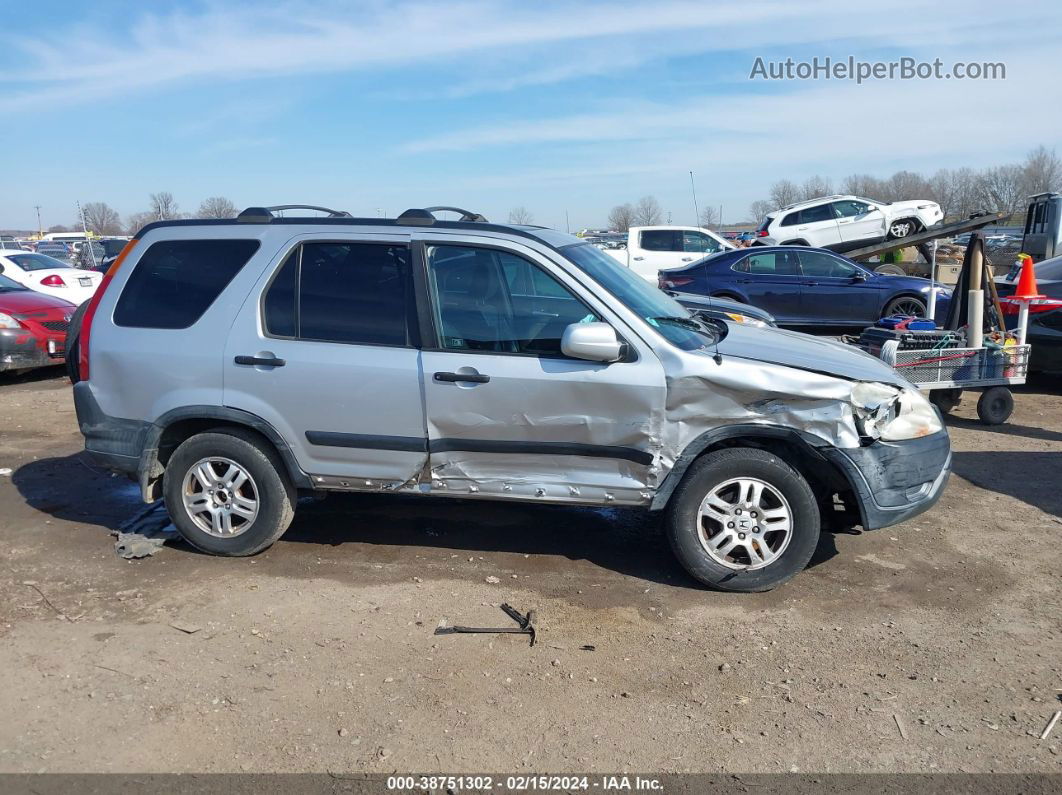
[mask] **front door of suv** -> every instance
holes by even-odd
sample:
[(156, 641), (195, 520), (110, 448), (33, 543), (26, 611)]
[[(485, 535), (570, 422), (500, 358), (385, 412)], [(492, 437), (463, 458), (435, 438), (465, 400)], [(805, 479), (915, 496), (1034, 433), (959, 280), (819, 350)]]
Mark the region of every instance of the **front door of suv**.
[(309, 235), (293, 244), (268, 268), (238, 314), (230, 332), (224, 358), (224, 405), (246, 411), (267, 421), (284, 437), (302, 468), (311, 476), (323, 476), (331, 486), (371, 489), (410, 480), (420, 472), (426, 460), (426, 448), (409, 235), (342, 234), (334, 236)]
[[(433, 493), (580, 502), (642, 503), (654, 456), (654, 420), (662, 415), (665, 392), (663, 369), (652, 351), (632, 338), (594, 296), (586, 294), (546, 258), (530, 248), (491, 239), (460, 240), (424, 232), (423, 255), (431, 316), (422, 325), (434, 327), (434, 348), (426, 331), (422, 362)], [(631, 342), (630, 355), (623, 362), (603, 363), (567, 358), (560, 351), (561, 338), (568, 324), (600, 321), (611, 322), (619, 335)]]
[(802, 209), (783, 218), (783, 228), (779, 232), (779, 241), (784, 244), (799, 240), (803, 241), (808, 245), (816, 247), (829, 247), (838, 245), (841, 241), (838, 223), (831, 204), (827, 203)]
[(853, 248), (859, 245), (868, 245), (885, 238), (885, 217), (881, 210), (865, 202), (853, 200), (842, 200), (833, 202), (832, 206), (837, 217), (842, 247)]

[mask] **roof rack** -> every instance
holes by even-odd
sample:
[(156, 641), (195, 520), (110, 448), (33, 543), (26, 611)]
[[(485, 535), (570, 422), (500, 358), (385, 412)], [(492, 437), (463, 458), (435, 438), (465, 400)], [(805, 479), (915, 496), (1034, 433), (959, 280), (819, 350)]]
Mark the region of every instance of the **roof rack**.
[(432, 206), (421, 209), (413, 208), (405, 210), (397, 219), (398, 223), (413, 225), (433, 225), (437, 219), (435, 213), (443, 211), (455, 212), (460, 214), (459, 222), (488, 222), (485, 216), (461, 208), (450, 206)]
[(290, 210), (300, 209), (317, 211), (325, 213), (331, 218), (349, 218), (353, 216), (348, 212), (319, 206), (304, 204), (290, 204), (265, 207), (250, 207), (241, 212), (237, 217), (238, 221), (249, 223), (268, 223), (275, 217), (274, 213)]

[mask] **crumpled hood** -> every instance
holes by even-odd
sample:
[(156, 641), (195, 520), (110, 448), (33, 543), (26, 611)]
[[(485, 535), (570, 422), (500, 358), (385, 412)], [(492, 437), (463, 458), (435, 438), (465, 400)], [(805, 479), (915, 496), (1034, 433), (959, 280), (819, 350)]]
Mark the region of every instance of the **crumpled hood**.
[(910, 383), (882, 361), (853, 346), (832, 340), (792, 331), (729, 324), (729, 332), (717, 347), (723, 357), (732, 356), (826, 374), (854, 381), (876, 381), (909, 388)]

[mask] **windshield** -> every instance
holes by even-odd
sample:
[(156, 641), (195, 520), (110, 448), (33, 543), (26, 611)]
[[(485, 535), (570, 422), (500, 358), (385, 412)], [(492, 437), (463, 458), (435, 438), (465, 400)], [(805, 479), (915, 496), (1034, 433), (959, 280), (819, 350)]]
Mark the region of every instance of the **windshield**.
[(26, 253), (26, 254), (10, 255), (7, 257), (25, 271), (33, 271), (59, 268), (64, 269), (69, 267), (66, 263), (42, 254), (37, 254)]
[(686, 309), (670, 297), (593, 245), (587, 244), (577, 244), (563, 247), (559, 250), (629, 309), (634, 312), (671, 343), (684, 350), (699, 350), (716, 342), (716, 335), (707, 327), (701, 326)]
[(10, 292), (28, 290), (28, 288), (3, 275), (0, 275), (0, 292)]

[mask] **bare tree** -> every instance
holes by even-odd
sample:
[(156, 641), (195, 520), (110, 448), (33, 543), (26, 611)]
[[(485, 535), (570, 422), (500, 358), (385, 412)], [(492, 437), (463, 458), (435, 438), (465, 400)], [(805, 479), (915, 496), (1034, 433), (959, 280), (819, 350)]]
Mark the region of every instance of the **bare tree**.
[(758, 223), (762, 221), (768, 213), (775, 209), (770, 201), (766, 200), (756, 200), (750, 204), (749, 212), (752, 220)]
[(649, 195), (639, 199), (634, 208), (634, 225), (639, 226), (650, 226), (660, 224), (662, 219), (662, 211), (658, 202), (653, 196)]
[(886, 201), (902, 201), (921, 197), (927, 194), (929, 189), (925, 178), (918, 174), (908, 171), (900, 171), (895, 173), (881, 185), (881, 195), (870, 197)]
[(48, 227), (47, 232), (58, 233), (71, 231), (71, 229), (64, 225), (53, 225)]
[(699, 221), (701, 227), (712, 229), (716, 228), (720, 222), (718, 208), (713, 206), (708, 206), (701, 210)]
[(1023, 167), (1012, 164), (986, 169), (980, 173), (978, 180), (980, 199), (985, 205), (997, 212), (1015, 213), (1024, 207), (1025, 191), (1025, 175)]
[(1062, 162), (1053, 149), (1049, 151), (1042, 145), (1029, 153), (1023, 165), (1024, 177), (1024, 189), (1026, 196), (1058, 190), (1062, 187)]
[(831, 181), (827, 178), (822, 177), (817, 174), (804, 181), (802, 188), (802, 199), (809, 200), (831, 195), (833, 191)]
[(882, 192), (881, 180), (866, 174), (854, 174), (846, 177), (842, 180), (840, 188), (841, 193), (855, 195), (870, 198), (878, 198)]
[(954, 173), (948, 169), (940, 169), (928, 180), (926, 196), (934, 201), (940, 206), (945, 219), (951, 218), (956, 208), (956, 189)]
[(792, 204), (798, 200), (800, 191), (798, 187), (790, 180), (784, 179), (776, 182), (770, 187), (770, 201), (773, 205), (773, 209), (778, 209)]
[(510, 210), (508, 218), (510, 224), (521, 225), (528, 225), (533, 223), (533, 215), (528, 209), (523, 206), (517, 206)]
[(165, 220), (179, 217), (178, 205), (171, 193), (165, 192), (154, 193), (150, 195), (150, 207), (149, 211), (152, 215), (154, 220)]
[(118, 213), (104, 202), (90, 202), (83, 205), (82, 209), (85, 225), (88, 230), (98, 235), (113, 235), (120, 234), (122, 230), (121, 220)]
[(621, 232), (627, 232), (634, 222), (634, 208), (628, 203), (620, 205), (614, 206), (608, 216), (608, 222), (610, 229)]
[(146, 211), (131, 214), (127, 219), (125, 230), (127, 235), (136, 235), (142, 227), (159, 219), (150, 211)]
[(233, 202), (227, 198), (219, 196), (210, 197), (202, 201), (196, 213), (196, 217), (206, 219), (217, 219), (234, 218), (238, 213), (237, 209)]
[(979, 187), (977, 175), (972, 169), (966, 167), (954, 170), (952, 175), (954, 190), (955, 215), (956, 219), (966, 219), (973, 213), (983, 208), (979, 199)]

